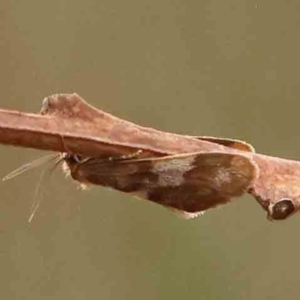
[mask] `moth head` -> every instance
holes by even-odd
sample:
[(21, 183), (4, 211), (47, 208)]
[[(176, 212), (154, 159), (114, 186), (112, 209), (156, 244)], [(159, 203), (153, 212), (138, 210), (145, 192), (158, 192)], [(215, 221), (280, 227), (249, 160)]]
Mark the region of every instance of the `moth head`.
[(79, 155), (67, 153), (65, 153), (62, 155), (62, 159), (64, 163), (63, 166), (63, 170), (66, 176), (72, 175), (70, 176), (74, 177), (72, 176), (76, 173), (79, 166), (86, 158), (83, 157)]
[(66, 153), (63, 154), (63, 159), (67, 164), (72, 165), (81, 163), (84, 159), (82, 156), (74, 154)]
[(290, 216), (296, 212), (296, 206), (293, 200), (288, 198), (283, 198), (274, 204), (272, 203), (270, 203), (267, 209), (268, 210), (268, 214), (267, 216), (269, 220), (282, 220), (286, 219)]

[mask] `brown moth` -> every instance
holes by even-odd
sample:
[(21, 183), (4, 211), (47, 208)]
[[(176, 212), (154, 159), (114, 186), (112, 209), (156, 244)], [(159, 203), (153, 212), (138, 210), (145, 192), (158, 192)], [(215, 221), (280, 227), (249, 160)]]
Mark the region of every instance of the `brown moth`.
[[(6, 175), (2, 180), (8, 180), (29, 170), (42, 165), (55, 159), (54, 167), (64, 160), (64, 169), (68, 175), (83, 185), (91, 184), (108, 187), (146, 199), (171, 209), (185, 218), (193, 218), (216, 206), (228, 203), (234, 197), (239, 197), (247, 191), (257, 177), (257, 168), (255, 163), (248, 157), (238, 154), (220, 152), (201, 152), (167, 156), (158, 158), (138, 158), (143, 151), (139, 150), (131, 154), (118, 157), (108, 157), (104, 156), (95, 158), (66, 153), (60, 154), (51, 154), (37, 159), (20, 167)], [(200, 137), (193, 138), (210, 141), (235, 149), (254, 152), (252, 146), (242, 141), (222, 138)], [(39, 206), (41, 200), (37, 199), (29, 218), (30, 222)]]
[(231, 198), (240, 196), (246, 192), (257, 177), (257, 166), (247, 157), (239, 154), (223, 153), (200, 153), (192, 153), (168, 156), (159, 158), (125, 158), (108, 159), (102, 158), (88, 158), (77, 155), (67, 154), (64, 155), (64, 160), (72, 178), (84, 184), (91, 184), (105, 186), (143, 198), (172, 209), (178, 212), (183, 216), (187, 218), (191, 218), (199, 215), (208, 209), (229, 202)]

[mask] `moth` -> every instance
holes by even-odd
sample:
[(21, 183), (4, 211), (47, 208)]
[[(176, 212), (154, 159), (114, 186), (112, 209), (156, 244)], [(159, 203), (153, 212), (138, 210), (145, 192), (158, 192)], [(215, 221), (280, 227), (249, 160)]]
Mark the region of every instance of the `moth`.
[[(142, 151), (138, 150), (132, 154), (118, 157), (86, 157), (72, 153), (53, 154), (36, 160), (17, 169), (5, 176), (3, 180), (9, 179), (49, 161), (56, 160), (53, 166), (57, 165), (62, 161), (64, 172), (82, 185), (98, 185), (111, 188), (123, 192), (131, 194), (136, 197), (146, 199), (166, 207), (183, 217), (189, 219), (200, 215), (209, 209), (230, 202), (232, 198), (241, 196), (247, 191), (257, 177), (257, 168), (254, 162), (247, 157), (240, 154), (217, 152), (200, 152), (149, 158), (139, 158)], [(241, 141), (208, 137), (194, 137), (200, 139), (212, 141), (229, 147), (246, 151), (252, 151), (251, 146)], [(36, 205), (33, 210), (29, 219), (30, 222), (39, 205)]]
[[(73, 179), (85, 185), (98, 185), (112, 188), (153, 202), (167, 207), (187, 219), (196, 217), (202, 214), (207, 210), (230, 202), (234, 198), (239, 197), (246, 193), (252, 194), (268, 213), (268, 220), (284, 220), (297, 211), (297, 203), (289, 197), (284, 196), (286, 192), (285, 185), (278, 186), (278, 180), (290, 182), (298, 178), (297, 173), (287, 172), (280, 174), (272, 174), (276, 187), (275, 193), (269, 194), (269, 189), (265, 188), (262, 180), (258, 180), (262, 175), (258, 166), (267, 162), (262, 155), (260, 161), (255, 154), (255, 150), (251, 145), (245, 142), (232, 139), (209, 137), (191, 137), (222, 145), (238, 152), (197, 152), (151, 158), (138, 158), (140, 150), (130, 156), (112, 157), (86, 157), (67, 153), (62, 156), (65, 163), (65, 168)], [(283, 160), (283, 165), (279, 169), (288, 168), (292, 162)], [(279, 199), (271, 202), (272, 198)]]
[[(191, 153), (152, 158), (139, 158), (135, 155), (116, 158), (89, 158), (78, 155), (68, 154), (63, 155), (65, 166), (72, 178), (82, 184), (90, 184), (108, 187), (143, 198), (164, 206), (175, 211), (185, 218), (194, 218), (209, 209), (229, 202), (234, 197), (239, 197), (247, 191), (257, 177), (257, 168), (255, 163), (249, 158), (240, 154), (217, 152), (197, 152)], [(231, 147), (247, 147), (245, 143), (231, 140)], [(218, 139), (217, 143), (224, 143), (225, 139)]]

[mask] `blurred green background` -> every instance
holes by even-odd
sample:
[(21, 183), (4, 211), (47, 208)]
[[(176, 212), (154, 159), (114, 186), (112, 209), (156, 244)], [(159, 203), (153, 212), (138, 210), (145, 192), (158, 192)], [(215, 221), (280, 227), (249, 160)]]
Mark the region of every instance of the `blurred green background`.
[[(142, 125), (185, 134), (222, 136), (243, 139), (253, 144), (258, 152), (300, 160), (300, 143), (298, 137), (299, 102), (300, 4), (297, 0), (285, 1), (217, 0), (189, 1), (185, 0), (131, 1), (88, 0), (84, 1), (33, 1), (2, 1), (0, 7), (0, 25), (1, 107), (32, 112), (39, 111), (43, 97), (59, 92), (77, 92), (92, 104), (108, 112)], [(44, 167), (1, 184), (0, 219), (0, 260), (1, 298), (6, 299), (230, 299), (298, 299), (300, 279), (300, 244), (298, 230), (300, 217), (296, 216), (284, 222), (273, 223), (266, 221), (266, 215), (251, 197), (246, 196), (231, 204), (211, 211), (196, 220), (184, 221), (166, 210), (147, 201), (139, 201), (127, 195), (99, 187), (83, 192), (57, 170), (42, 183), (42, 202), (33, 222), (27, 223), (37, 184)], [(1, 177), (24, 163), (46, 154), (41, 151), (1, 146)]]

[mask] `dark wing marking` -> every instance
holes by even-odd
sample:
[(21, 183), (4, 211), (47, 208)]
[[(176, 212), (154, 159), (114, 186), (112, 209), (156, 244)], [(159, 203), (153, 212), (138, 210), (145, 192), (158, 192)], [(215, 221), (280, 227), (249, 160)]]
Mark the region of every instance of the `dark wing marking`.
[(191, 138), (195, 138), (197, 139), (206, 141), (222, 145), (226, 147), (248, 152), (252, 152), (255, 153), (255, 151), (254, 147), (250, 144), (246, 142), (234, 139), (220, 138), (216, 137), (202, 136), (190, 136)]
[(156, 203), (172, 208), (189, 216), (193, 216), (215, 206), (229, 202), (231, 198), (239, 196), (246, 192), (257, 176), (257, 168), (255, 163), (249, 158), (242, 155), (223, 153), (194, 153), (188, 154), (170, 156), (159, 158), (137, 159), (133, 159), (121, 161), (105, 161), (96, 158), (92, 158), (85, 160), (81, 163), (76, 163), (66, 160), (71, 172), (71, 176), (80, 182), (101, 185), (113, 188), (124, 192), (131, 193), (150, 200)]

